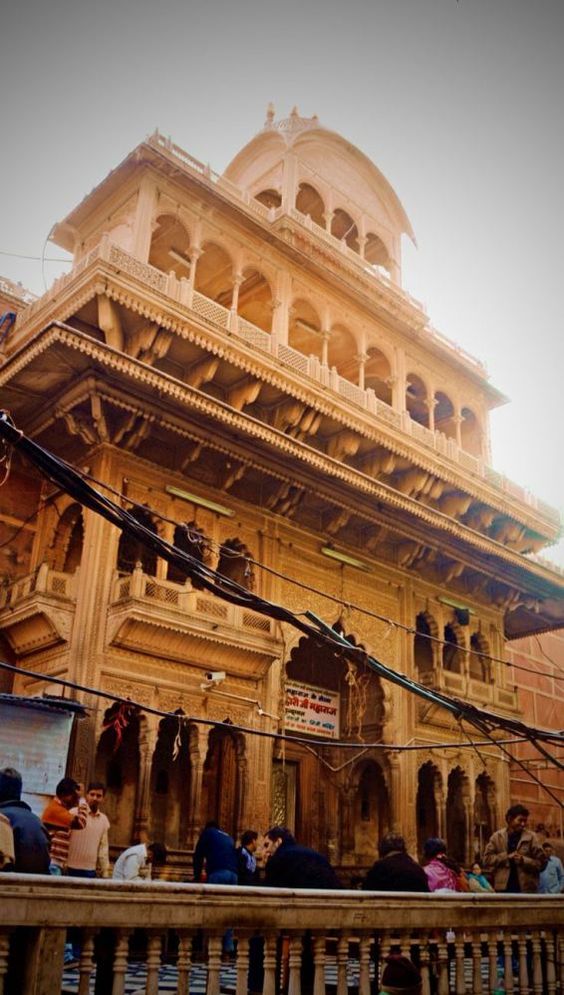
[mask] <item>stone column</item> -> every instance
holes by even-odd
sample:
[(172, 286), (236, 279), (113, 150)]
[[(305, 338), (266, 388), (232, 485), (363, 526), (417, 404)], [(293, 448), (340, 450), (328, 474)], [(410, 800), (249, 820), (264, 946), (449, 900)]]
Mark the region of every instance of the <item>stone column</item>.
[(234, 332), (238, 331), (238, 313), (239, 291), (244, 279), (243, 274), (239, 272), (236, 272), (233, 278), (233, 284), (232, 297), (230, 311), (230, 330)]
[(274, 310), (273, 317), (273, 332), (278, 343), (284, 344), (288, 344), (289, 328), (289, 319), (292, 289), (291, 278), (290, 274), (285, 271), (278, 271), (276, 281), (275, 298), (277, 305)]
[(435, 409), (438, 403), (438, 401), (434, 393), (428, 399), (429, 425), (429, 429), (434, 432), (435, 430)]
[(331, 228), (332, 222), (334, 215), (334, 211), (330, 209), (327, 209), (324, 214), (325, 228), (327, 232), (331, 233)]
[(248, 787), (248, 763), (246, 755), (246, 743), (244, 735), (237, 736), (237, 806), (236, 825), (238, 835), (244, 830), (244, 823), (246, 816), (246, 802)]
[(368, 357), (368, 354), (365, 352), (360, 352), (356, 357), (359, 365), (358, 376), (358, 385), (363, 391), (365, 388), (365, 368)]
[(186, 843), (189, 849), (194, 849), (197, 839), (202, 827), (201, 812), (201, 801), (204, 764), (207, 752), (210, 726), (192, 725), (189, 731), (189, 752), (191, 769), (190, 776), (190, 794), (188, 808), (188, 830)]
[(139, 727), (139, 774), (134, 825), (134, 837), (142, 842), (148, 842), (150, 815), (150, 786), (152, 762), (158, 736), (159, 716), (147, 715), (140, 718)]
[(152, 222), (157, 200), (157, 188), (153, 180), (148, 176), (144, 176), (141, 181), (139, 189), (134, 219), (132, 245), (132, 254), (143, 262), (148, 262), (152, 233)]
[(402, 815), (401, 790), (402, 782), (400, 758), (397, 753), (392, 751), (387, 753), (387, 757), (389, 774), (389, 794), (390, 816), (390, 832), (402, 833), (406, 829), (402, 825)]
[(439, 838), (445, 839), (446, 821), (445, 798), (444, 789), (442, 786), (436, 786), (435, 791), (436, 817), (436, 821)]
[(456, 438), (457, 447), (462, 448), (462, 444), (461, 427), (463, 419), (460, 411), (460, 407), (457, 405), (453, 419), (455, 424)]
[(402, 349), (395, 349), (395, 369), (392, 379), (392, 407), (399, 412), (404, 412), (406, 409), (406, 384), (405, 355)]
[(190, 259), (190, 269), (188, 285), (189, 286), (188, 295), (188, 300), (186, 303), (190, 306), (192, 305), (192, 301), (195, 284), (195, 280), (198, 260), (202, 253), (202, 249), (196, 246), (190, 249), (189, 257)]

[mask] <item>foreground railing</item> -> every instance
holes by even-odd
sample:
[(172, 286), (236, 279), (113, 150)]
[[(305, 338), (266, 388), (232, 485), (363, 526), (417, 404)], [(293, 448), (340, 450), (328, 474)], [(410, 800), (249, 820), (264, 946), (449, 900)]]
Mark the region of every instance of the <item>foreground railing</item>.
[[(32, 876), (1, 875), (0, 886), (0, 994), (55, 995), (68, 992), (120, 995), (133, 991), (154, 995), (163, 990), (185, 994), (199, 990), (211, 995), (229, 992), (238, 995), (261, 991), (262, 995), (324, 993), (369, 995), (377, 989), (382, 960), (393, 950), (412, 957), (421, 971), (424, 994), (512, 992), (553, 995), (564, 991), (564, 900), (558, 896), (444, 895), (396, 895), (359, 892), (299, 891), (176, 884), (163, 881), (137, 884)], [(76, 970), (63, 970), (64, 946), (70, 940), (81, 945), (80, 963)], [(233, 927), (237, 953), (227, 964), (221, 954), (226, 931)]]

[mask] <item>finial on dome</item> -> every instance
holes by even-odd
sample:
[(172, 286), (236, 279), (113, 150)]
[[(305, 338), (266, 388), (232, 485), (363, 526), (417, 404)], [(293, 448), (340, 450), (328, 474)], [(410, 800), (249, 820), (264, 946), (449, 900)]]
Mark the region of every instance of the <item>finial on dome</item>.
[(296, 105), (294, 105), (291, 112), (290, 117), (295, 120), (295, 119), (299, 118), (299, 114), (298, 109)]
[(275, 114), (275, 110), (273, 102), (269, 102), (267, 106), (266, 115), (265, 127), (271, 127), (273, 123)]

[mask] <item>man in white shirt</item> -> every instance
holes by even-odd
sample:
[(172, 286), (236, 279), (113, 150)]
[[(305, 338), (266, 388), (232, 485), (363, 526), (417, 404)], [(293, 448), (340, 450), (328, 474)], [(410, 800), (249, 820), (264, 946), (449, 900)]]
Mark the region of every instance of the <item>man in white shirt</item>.
[(165, 865), (167, 853), (165, 846), (157, 841), (149, 844), (143, 843), (129, 848), (122, 852), (115, 863), (112, 876), (114, 880), (130, 881), (142, 881), (151, 879), (152, 867)]
[(540, 875), (539, 884), (539, 892), (542, 894), (560, 894), (564, 892), (564, 870), (562, 862), (559, 857), (555, 854), (552, 844), (548, 841), (543, 843), (543, 849), (547, 858), (547, 863)]
[(108, 832), (110, 825), (109, 820), (99, 807), (103, 800), (105, 792), (105, 786), (100, 782), (90, 782), (86, 796), (88, 808), (85, 828), (80, 831), (71, 830), (67, 862), (67, 875), (85, 878), (110, 877), (110, 870)]

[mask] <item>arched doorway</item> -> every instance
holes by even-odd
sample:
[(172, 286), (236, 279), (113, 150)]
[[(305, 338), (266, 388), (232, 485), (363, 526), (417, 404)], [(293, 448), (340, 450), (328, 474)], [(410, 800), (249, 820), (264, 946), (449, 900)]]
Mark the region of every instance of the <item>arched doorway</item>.
[(463, 662), (464, 654), (459, 635), (454, 625), (447, 623), (444, 628), (444, 641), (442, 649), (443, 669), (452, 673), (462, 674), (463, 670)]
[(414, 658), (415, 666), (419, 676), (432, 676), (434, 667), (434, 644), (431, 637), (437, 635), (437, 628), (431, 616), (425, 612), (420, 612), (416, 618), (416, 630), (414, 638)]
[(110, 839), (112, 843), (125, 847), (131, 845), (133, 837), (139, 775), (139, 716), (133, 707), (124, 703), (116, 703), (106, 711), (104, 719), (105, 730), (99, 740), (95, 763), (95, 777), (107, 785), (104, 800), (104, 810), (110, 822)]
[(242, 794), (243, 790), (241, 761), (244, 755), (244, 737), (223, 726), (216, 726), (210, 734), (207, 753), (204, 765), (202, 788), (202, 825), (212, 819), (235, 838), (241, 828), (238, 823), (242, 804)]
[(440, 835), (440, 821), (439, 812), (440, 796), (442, 792), (442, 781), (439, 769), (429, 760), (419, 769), (416, 802), (417, 845), (419, 854), (423, 854), (423, 847), (426, 840)]
[(475, 854), (479, 860), (488, 840), (495, 828), (495, 817), (496, 789), (495, 784), (491, 777), (485, 771), (476, 778), (475, 787), (474, 818), (474, 836)]
[(152, 838), (164, 842), (170, 849), (180, 849), (186, 846), (188, 830), (191, 767), (189, 749), (189, 730), (180, 711), (177, 718), (167, 717), (161, 721), (151, 769), (150, 796), (150, 822)]
[(380, 839), (389, 831), (390, 819), (389, 797), (383, 770), (377, 762), (370, 760), (358, 766), (357, 785), (354, 807), (354, 830), (355, 854), (359, 864), (368, 864), (376, 859)]
[(306, 182), (302, 182), (299, 186), (296, 198), (296, 209), (301, 213), (310, 217), (315, 223), (321, 227), (325, 227), (325, 206), (322, 198), (316, 189)]
[(449, 855), (463, 865), (466, 861), (468, 846), (467, 832), (466, 801), (468, 794), (468, 779), (461, 767), (457, 767), (449, 773), (446, 808), (447, 842)]
[[(173, 543), (176, 548), (187, 553), (201, 564), (205, 562), (209, 553), (209, 540), (193, 521), (177, 525), (174, 532)], [(188, 574), (173, 563), (168, 563), (167, 572), (167, 579), (176, 583), (185, 584)], [(192, 579), (193, 588), (202, 588), (202, 582)]]

